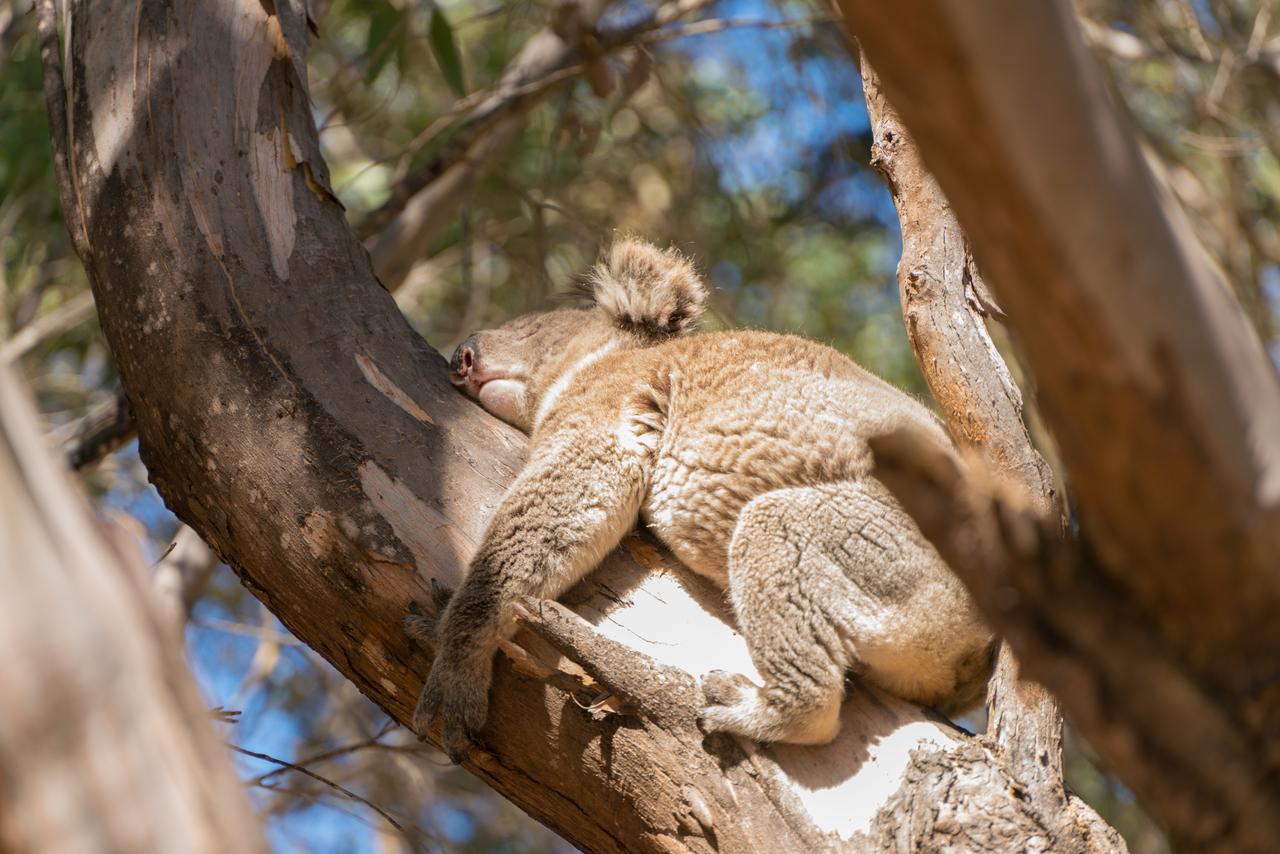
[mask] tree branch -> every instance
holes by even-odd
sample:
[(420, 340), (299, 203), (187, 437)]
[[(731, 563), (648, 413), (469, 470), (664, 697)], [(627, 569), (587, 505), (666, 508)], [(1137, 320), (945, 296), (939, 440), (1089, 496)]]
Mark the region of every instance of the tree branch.
[[(564, 82), (585, 74), (601, 95), (612, 85), (602, 59), (635, 43), (665, 26), (708, 5), (711, 0), (668, 0), (634, 23), (606, 33), (598, 33), (595, 26), (608, 0), (583, 0), (565, 5), (548, 27), (532, 36), (489, 92), (464, 97), (458, 104), (468, 111), (442, 149), (396, 185), (387, 201), (356, 224), (356, 231), (367, 243), (380, 279), (393, 291), (422, 253), (422, 246), (438, 228), (450, 219), (481, 173), (522, 132), (526, 116)], [(452, 110), (428, 127), (427, 135), (435, 135), (454, 114)]]
[(136, 427), (127, 397), (122, 392), (97, 405), (81, 418), (55, 431), (53, 438), (55, 443), (60, 444), (71, 468), (78, 471), (92, 467), (104, 458), (129, 442), (136, 436)]
[[(1177, 829), (1204, 839), (1231, 835), (1251, 841), (1280, 830), (1267, 788), (1245, 778), (1241, 770), (1258, 767), (1247, 735), (1221, 707), (1221, 700), (1203, 689), (1144, 623), (1132, 618), (1137, 609), (1126, 593), (1105, 580), (1092, 555), (1079, 544), (1062, 539), (1057, 523), (1034, 512), (1022, 491), (991, 482), (979, 467), (962, 470), (927, 439), (900, 432), (872, 441), (876, 474), (909, 511), (949, 565), (966, 581), (980, 602), (1003, 602), (998, 623), (1006, 638), (1070, 704), (1074, 721), (1085, 733), (1099, 733), (1109, 748), (1124, 745), (1113, 760), (1118, 767), (1147, 769), (1140, 779), (1145, 805), (1183, 809)], [(1130, 716), (1154, 722), (1148, 729), (1135, 733), (1125, 721)], [(1216, 761), (1207, 765), (1199, 758), (1208, 752)], [(1194, 722), (1194, 737), (1188, 738), (1187, 722)], [(1249, 825), (1233, 827), (1232, 815)], [(1251, 843), (1240, 850), (1260, 850)]]
[(95, 309), (91, 292), (85, 291), (74, 296), (56, 308), (23, 327), (9, 339), (0, 344), (0, 361), (11, 362), (19, 358), (42, 343), (85, 322), (94, 316)]
[[(252, 751), (235, 744), (227, 744), (230, 749), (241, 754), (277, 765), (281, 771), (289, 771), (301, 774), (315, 780), (339, 793), (349, 800), (363, 805), (377, 814), (397, 831), (408, 836), (404, 827), (398, 820), (378, 805), (346, 788), (340, 784), (321, 775), (302, 765), (286, 761), (263, 753)], [(261, 786), (266, 775), (262, 775), (254, 782)]]
[(52, 461), (37, 425), (34, 405), (6, 366), (0, 363), (0, 586), (0, 642), (9, 653), (0, 658), (0, 682), (6, 689), (0, 716), (0, 816), (0, 847), (7, 851), (83, 850), (157, 852), (184, 850), (266, 851), (266, 844), (226, 755), (218, 743), (180, 651), (149, 601), (138, 556), (124, 539), (112, 539), (59, 465)]
[[(1185, 844), (1203, 851), (1264, 848), (1276, 838), (1280, 801), (1280, 620), (1280, 428), (1280, 384), (1247, 320), (1191, 240), (1176, 205), (1165, 202), (1082, 43), (1070, 5), (1059, 1), (1028, 4), (999, 0), (906, 0), (890, 5), (841, 2), (844, 14), (955, 210), (1029, 360), (1044, 418), (1053, 431), (1076, 496), (1089, 559), (1072, 568), (1071, 585), (1053, 583), (1051, 597), (1014, 596), (957, 567), (1034, 677), (1054, 690), (1090, 742), (1144, 803)], [(1053, 625), (1076, 658), (1068, 660), (1018, 627)], [(1133, 675), (1155, 663), (1164, 688)], [(1212, 730), (1214, 750), (1186, 734)], [(1083, 589), (1110, 598), (1104, 603), (1079, 596)], [(1155, 691), (1169, 704), (1149, 703)]]
[[(901, 224), (903, 251), (898, 267), (899, 290), (906, 331), (924, 376), (953, 434), (964, 444), (982, 453), (995, 469), (1021, 485), (1040, 514), (1057, 516), (1052, 472), (1032, 445), (1023, 420), (1023, 399), (985, 326), (985, 317), (996, 310), (970, 254), (969, 245), (940, 187), (925, 167), (904, 125), (882, 92), (878, 75), (862, 55), (859, 62), (873, 137), (871, 164), (886, 178)], [(1018, 663), (1006, 643), (1002, 645), (988, 695), (988, 735), (999, 745), (1041, 822), (1053, 830), (1055, 847), (1077, 850), (1123, 850), (1119, 836), (1078, 799), (1069, 799), (1064, 787), (1062, 759), (1062, 719), (1055, 701), (1041, 686), (1020, 680)]]

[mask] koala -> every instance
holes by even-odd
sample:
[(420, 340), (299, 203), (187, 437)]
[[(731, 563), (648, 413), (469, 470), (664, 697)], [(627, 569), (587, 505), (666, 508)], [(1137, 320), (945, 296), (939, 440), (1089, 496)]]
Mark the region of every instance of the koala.
[(836, 737), (847, 675), (950, 715), (981, 701), (993, 660), (994, 640), (969, 595), (889, 492), (872, 477), (868, 437), (906, 425), (924, 431), (944, 447), (953, 447), (940, 422), (926, 407), (829, 347), (803, 338), (760, 331), (696, 332), (708, 292), (696, 269), (681, 254), (634, 239), (620, 239), (589, 276), (592, 305), (533, 313), (466, 338), (451, 357), (451, 381), (488, 411), (530, 435), (530, 458), (504, 497), (460, 586), (433, 625), (438, 652), (413, 720), (423, 734), (440, 713), (446, 750), (456, 759), (485, 721), (494, 653), (513, 625), (512, 607), (521, 594), (554, 599), (592, 570), (640, 520), (686, 565), (725, 590), (763, 685), (742, 676), (715, 671), (702, 679), (707, 703), (698, 722), (706, 732), (723, 731), (763, 742), (822, 744)]

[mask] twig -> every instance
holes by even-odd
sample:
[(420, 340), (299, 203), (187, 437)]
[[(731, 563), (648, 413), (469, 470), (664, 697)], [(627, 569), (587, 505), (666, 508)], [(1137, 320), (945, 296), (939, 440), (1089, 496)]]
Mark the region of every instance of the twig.
[[(398, 725), (393, 721), (388, 721), (374, 736), (359, 742), (336, 748), (298, 760), (295, 764), (300, 767), (310, 766), (371, 747), (384, 747), (379, 740)], [(264, 773), (252, 779), (250, 783), (256, 785), (261, 785), (267, 780), (293, 769), (282, 767)]]
[[(350, 72), (358, 60), (363, 59), (367, 68), (378, 62), (394, 45), (395, 40), (407, 25), (411, 10), (405, 10), (393, 25), (371, 55), (363, 54), (351, 57), (330, 75), (330, 79), (337, 81), (329, 87), (330, 99), (336, 103), (345, 97), (350, 90), (352, 83)], [(331, 122), (340, 109), (337, 105), (319, 122), (317, 130), (322, 133), (331, 126)]]
[(180, 637), (198, 600), (202, 596), (219, 564), (219, 559), (212, 549), (195, 530), (185, 525), (181, 525), (164, 553), (153, 565), (151, 584), (161, 610)]
[(1120, 60), (1131, 61), (1144, 60), (1152, 57), (1154, 52), (1148, 44), (1132, 34), (1085, 17), (1080, 17), (1080, 24), (1087, 41), (1091, 46), (1104, 51)]
[[(583, 45), (562, 43), (560, 47), (537, 63), (548, 70), (529, 79), (530, 69), (521, 66), (534, 63), (519, 57), (503, 74), (498, 83), (481, 98), (474, 94), (463, 100), (475, 104), (473, 113), (463, 121), (445, 147), (420, 168), (412, 172), (396, 186), (385, 203), (367, 215), (355, 228), (363, 240), (376, 234), (402, 211), (412, 198), (456, 164), (466, 159), (473, 147), (504, 119), (517, 115), (535, 106), (546, 93), (560, 83), (587, 71), (604, 56), (636, 42), (641, 36), (708, 5), (711, 0), (679, 0), (663, 5), (636, 23), (599, 36), (589, 56), (581, 56), (585, 51)], [(435, 121), (420, 136), (432, 137), (445, 127), (457, 109), (457, 105)], [(530, 45), (541, 36), (550, 37), (550, 30), (544, 30), (530, 40)]]
[(751, 19), (707, 19), (645, 33), (634, 40), (640, 44), (653, 44), (682, 38), (713, 34), (735, 29), (783, 30), (831, 24), (835, 21), (829, 16), (814, 16), (804, 18), (777, 20)]
[(1191, 5), (1190, 0), (1179, 0), (1178, 7), (1185, 27), (1190, 37), (1200, 59), (1205, 62), (1213, 62), (1213, 55), (1195, 11)]
[(136, 427), (128, 399), (121, 393), (97, 406), (81, 419), (54, 432), (54, 440), (61, 443), (71, 469), (79, 471), (90, 467), (131, 440), (136, 434)]
[(405, 833), (404, 827), (385, 810), (372, 802), (337, 783), (322, 776), (302, 766), (265, 754), (249, 750), (228, 742), (228, 747), (239, 753), (281, 766), (282, 769), (303, 774), (339, 792), (351, 800), (362, 804), (378, 814), (399, 832)]
[(95, 308), (92, 293), (86, 290), (19, 330), (14, 336), (0, 346), (0, 361), (12, 362), (45, 341), (78, 326), (93, 316)]
[(36, 4), (43, 70), (43, 92), (47, 110), (54, 157), (54, 168), (64, 219), (73, 245), (80, 258), (86, 265), (91, 253), (87, 231), (83, 219), (74, 182), (70, 174), (72, 165), (67, 114), (67, 93), (64, 80), (57, 27), (57, 16), (55, 0), (39, 0)]

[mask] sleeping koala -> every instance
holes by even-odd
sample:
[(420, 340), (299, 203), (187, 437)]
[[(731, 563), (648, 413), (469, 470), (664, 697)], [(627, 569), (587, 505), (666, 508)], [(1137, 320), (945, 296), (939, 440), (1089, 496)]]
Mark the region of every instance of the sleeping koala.
[(694, 334), (707, 291), (693, 265), (676, 252), (626, 238), (616, 243), (590, 276), (595, 305), (530, 314), (467, 338), (451, 357), (451, 380), (485, 409), (531, 435), (530, 458), (498, 508), (463, 582), (439, 619), (437, 656), (415, 713), (414, 727), (424, 734), (440, 712), (446, 748), (455, 759), (485, 720), (494, 652), (513, 622), (510, 609), (520, 595), (556, 598), (591, 570), (641, 520), (688, 566), (726, 590), (763, 685), (719, 671), (703, 678), (708, 703), (699, 720), (705, 730), (730, 732), (764, 742), (827, 743), (837, 734), (846, 673), (912, 701), (954, 714), (982, 700), (995, 643), (970, 597), (887, 490), (872, 477), (867, 437), (907, 425), (926, 431), (949, 448), (951, 442), (935, 417), (922, 405), (829, 347), (798, 337), (755, 331)]

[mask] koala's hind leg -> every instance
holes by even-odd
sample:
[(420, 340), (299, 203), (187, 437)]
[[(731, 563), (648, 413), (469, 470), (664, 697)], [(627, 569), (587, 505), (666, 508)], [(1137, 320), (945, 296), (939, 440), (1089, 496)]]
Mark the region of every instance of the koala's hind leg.
[(765, 685), (757, 687), (744, 677), (717, 672), (703, 679), (708, 703), (700, 719), (705, 730), (732, 732), (758, 741), (815, 744), (827, 743), (837, 734), (846, 670), (858, 666), (828, 606), (831, 596), (841, 596), (848, 585), (840, 565), (829, 557), (833, 534), (843, 539), (844, 520), (830, 508), (831, 494), (815, 487), (776, 490), (751, 500), (741, 511), (730, 547), (729, 590), (741, 630)]

